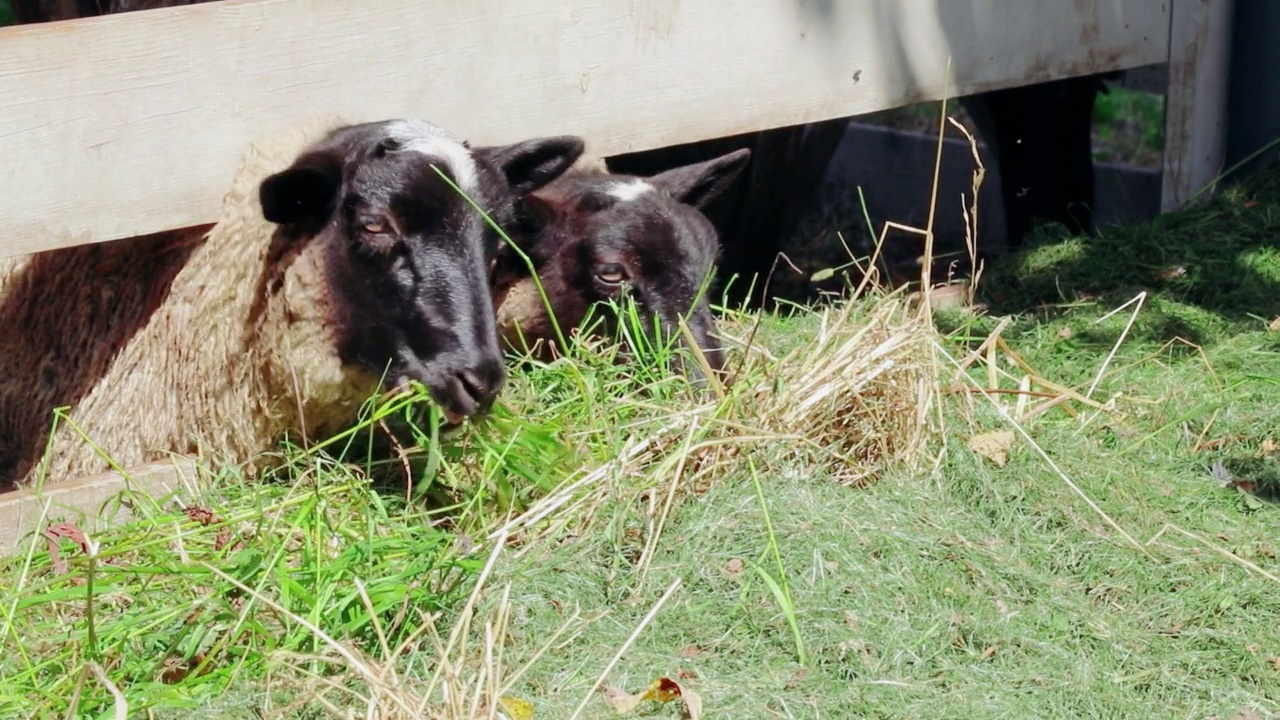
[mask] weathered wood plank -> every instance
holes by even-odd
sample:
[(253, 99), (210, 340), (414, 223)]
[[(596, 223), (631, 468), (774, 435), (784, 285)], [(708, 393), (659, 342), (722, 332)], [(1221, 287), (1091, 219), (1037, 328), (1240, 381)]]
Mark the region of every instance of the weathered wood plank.
[(57, 483), (41, 490), (27, 489), (0, 494), (0, 557), (11, 555), (26, 547), (31, 540), (31, 535), (54, 523), (67, 522), (75, 523), (84, 531), (94, 533), (119, 523), (131, 514), (129, 510), (118, 506), (114, 498), (125, 490), (131, 490), (158, 500), (175, 493), (188, 495), (196, 490), (197, 467), (194, 461), (186, 458), (175, 458), (128, 469), (127, 477), (115, 471), (66, 482)]
[(594, 152), (616, 153), (869, 112), (947, 95), (947, 60), (952, 56), (952, 95), (1166, 60), (1168, 53), (1168, 9), (1149, 0), (1080, 0), (1070, 3), (1028, 3), (1023, 0), (629, 0), (482, 0), (424, 3), (419, 0), (226, 0), (199, 5), (0, 29), (0, 153), (5, 201), (0, 207), (0, 257), (214, 221), (224, 190), (248, 143), (325, 112), (339, 112), (354, 120), (416, 115), (446, 125), (477, 142), (508, 141), (539, 134), (577, 133), (589, 138)]
[(1164, 178), (1161, 209), (1166, 212), (1182, 206), (1222, 171), (1226, 150), (1226, 117), (1233, 0), (1172, 0), (1173, 6), (1166, 101), (1166, 123), (1164, 157)]

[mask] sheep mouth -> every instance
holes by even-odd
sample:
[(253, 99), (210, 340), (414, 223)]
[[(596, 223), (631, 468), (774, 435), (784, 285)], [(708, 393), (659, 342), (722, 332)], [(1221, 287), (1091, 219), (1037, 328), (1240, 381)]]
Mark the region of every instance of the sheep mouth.
[(486, 416), (490, 410), (495, 398), (493, 390), (487, 388), (469, 373), (463, 372), (451, 378), (440, 388), (432, 392), (433, 397), (442, 410), (446, 422), (451, 425), (459, 425), (467, 419), (477, 419)]
[(398, 372), (391, 376), (386, 388), (394, 394), (409, 390), (415, 383), (421, 386), (434, 404), (441, 410), (447, 424), (451, 426), (460, 424), (467, 419), (485, 415), (495, 399), (498, 388), (489, 383), (485, 383), (475, 371), (454, 369), (448, 365), (432, 365), (415, 358), (411, 362), (403, 362)]
[(402, 375), (390, 388), (393, 393), (399, 393), (411, 388), (411, 382), (416, 381), (425, 386), (432, 401), (440, 409), (447, 427), (452, 428), (461, 425), (468, 419), (477, 419), (487, 414), (493, 401), (472, 394), (466, 384), (456, 379), (445, 383), (430, 382), (425, 378), (420, 378), (409, 375)]

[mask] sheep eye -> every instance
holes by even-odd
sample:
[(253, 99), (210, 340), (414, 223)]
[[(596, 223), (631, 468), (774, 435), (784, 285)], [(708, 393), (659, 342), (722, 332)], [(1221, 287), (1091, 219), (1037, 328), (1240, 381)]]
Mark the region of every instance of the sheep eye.
[(618, 265), (605, 265), (598, 269), (596, 273), (596, 278), (601, 282), (607, 285), (619, 285), (627, 279), (627, 275), (624, 269)]

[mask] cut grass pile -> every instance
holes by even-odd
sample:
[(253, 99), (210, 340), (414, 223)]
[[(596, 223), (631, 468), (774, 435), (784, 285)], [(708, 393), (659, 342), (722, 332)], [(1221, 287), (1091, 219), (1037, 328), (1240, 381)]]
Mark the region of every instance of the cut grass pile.
[[(640, 360), (615, 367), (608, 343), (581, 343), (570, 359), (517, 371), (494, 420), (440, 443), (419, 405), (384, 407), (385, 420), (419, 428), (420, 442), (386, 467), (299, 451), (274, 482), (244, 482), (232, 468), (214, 468), (184, 512), (137, 501), (142, 519), (78, 544), (62, 540), (59, 568), (42, 541), (0, 567), (0, 705), (6, 717), (111, 717), (127, 701), (130, 717), (522, 717), (521, 699), (532, 704), (532, 718), (616, 717), (596, 683), (635, 694), (664, 676), (700, 697), (704, 717), (764, 718), (905, 717), (1266, 717), (1280, 712), (1280, 645), (1276, 508), (1263, 497), (1280, 476), (1280, 329), (1280, 171), (1274, 170), (1201, 206), (1086, 241), (1040, 232), (1024, 255), (984, 275), (978, 291), (988, 313), (940, 312), (933, 327), (897, 295), (876, 294), (828, 309), (727, 318), (736, 382), (700, 391), (657, 368), (667, 351), (639, 348)], [(403, 462), (414, 469), (416, 495), (366, 483)], [(650, 717), (680, 717), (679, 703), (647, 704)]]

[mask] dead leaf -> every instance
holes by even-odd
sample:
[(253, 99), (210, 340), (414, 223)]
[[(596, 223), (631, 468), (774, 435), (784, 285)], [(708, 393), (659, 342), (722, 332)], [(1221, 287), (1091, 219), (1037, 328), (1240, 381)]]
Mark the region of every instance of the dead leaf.
[(186, 508), (185, 513), (190, 520), (197, 522), (204, 526), (220, 521), (211, 510), (197, 506), (191, 506)]
[(848, 610), (844, 610), (844, 617), (847, 629), (853, 632), (857, 632), (859, 625), (859, 620), (856, 614)]
[(676, 682), (664, 677), (656, 681), (650, 688), (653, 692), (655, 698), (660, 702), (669, 702), (681, 696), (681, 687)]
[(606, 699), (614, 708), (617, 713), (625, 715), (633, 712), (639, 705), (649, 700), (665, 703), (681, 700), (685, 703), (688, 717), (692, 720), (699, 720), (702, 716), (702, 709), (700, 697), (696, 693), (684, 688), (670, 678), (660, 677), (641, 693), (630, 694), (619, 688), (607, 686), (603, 689)]
[(1159, 280), (1168, 281), (1184, 277), (1187, 275), (1187, 271), (1185, 267), (1181, 266), (1175, 266), (1164, 269), (1156, 275)]
[(689, 645), (681, 650), (681, 655), (683, 658), (690, 659), (698, 657), (704, 651), (698, 645)]
[(506, 720), (532, 720), (534, 709), (532, 703), (522, 698), (504, 695), (498, 698), (497, 703), (501, 711), (498, 715)]
[(1064, 326), (1058, 331), (1057, 336), (1060, 339), (1069, 339), (1074, 336), (1074, 332), (1070, 326)]
[(725, 572), (731, 579), (737, 579), (741, 574), (744, 568), (744, 563), (741, 559), (735, 558), (726, 563)]
[(1280, 656), (1272, 656), (1268, 660), (1272, 667), (1274, 671), (1280, 672)]
[(999, 467), (1004, 467), (1008, 459), (1008, 451), (1011, 447), (1015, 437), (1013, 431), (995, 431), (984, 433), (971, 437), (967, 443), (970, 448), (980, 455), (988, 459)]
[(1229, 442), (1230, 438), (1216, 438), (1199, 444), (1192, 450), (1196, 452), (1200, 452), (1217, 449), (1221, 448)]
[(1251, 209), (1255, 207), (1259, 204), (1257, 200), (1248, 200), (1243, 203), (1244, 208)]
[(701, 698), (697, 693), (691, 690), (685, 689), (681, 693), (686, 706), (686, 715), (689, 720), (700, 720), (704, 717)]
[[(82, 530), (72, 523), (57, 523), (49, 526), (43, 533), (46, 540), (48, 553), (52, 564), (56, 572), (60, 574), (67, 572), (69, 568), (65, 560), (61, 558), (59, 548), (59, 540), (63, 538), (70, 539), (79, 546), (82, 552), (89, 554), (88, 540)], [(111, 564), (115, 564), (110, 557), (102, 561)], [(78, 581), (83, 582), (83, 578), (77, 578)]]
[(1261, 645), (1254, 643), (1246, 646), (1246, 650), (1252, 654), (1258, 654), (1261, 650)]
[(996, 653), (999, 643), (986, 647), (980, 655), (980, 659), (985, 661), (989, 659)]
[(1280, 316), (1278, 316), (1272, 320), (1268, 326), (1268, 329), (1273, 332), (1280, 332)]
[(455, 537), (457, 545), (457, 552), (460, 557), (468, 557), (478, 550), (476, 541), (470, 535), (463, 533), (458, 533)]
[(1256, 710), (1245, 708), (1230, 717), (1229, 720), (1263, 720), (1262, 717)]
[[(196, 653), (188, 663), (177, 657), (169, 657), (162, 664), (161, 682), (168, 684), (175, 684), (183, 680), (204, 662), (206, 655), (202, 653)], [(208, 664), (202, 670), (201, 675), (209, 672), (212, 668), (212, 664)]]
[(1280, 451), (1280, 444), (1274, 440), (1269, 438), (1267, 438), (1262, 440), (1260, 447), (1261, 451), (1264, 455), (1270, 455)]
[(614, 709), (619, 714), (629, 714), (646, 698), (648, 691), (638, 694), (630, 694), (620, 688), (612, 686), (605, 686), (603, 692), (607, 701)]
[(685, 680), (698, 679), (699, 677), (698, 673), (694, 670), (683, 668), (677, 671), (677, 676), (681, 679)]

